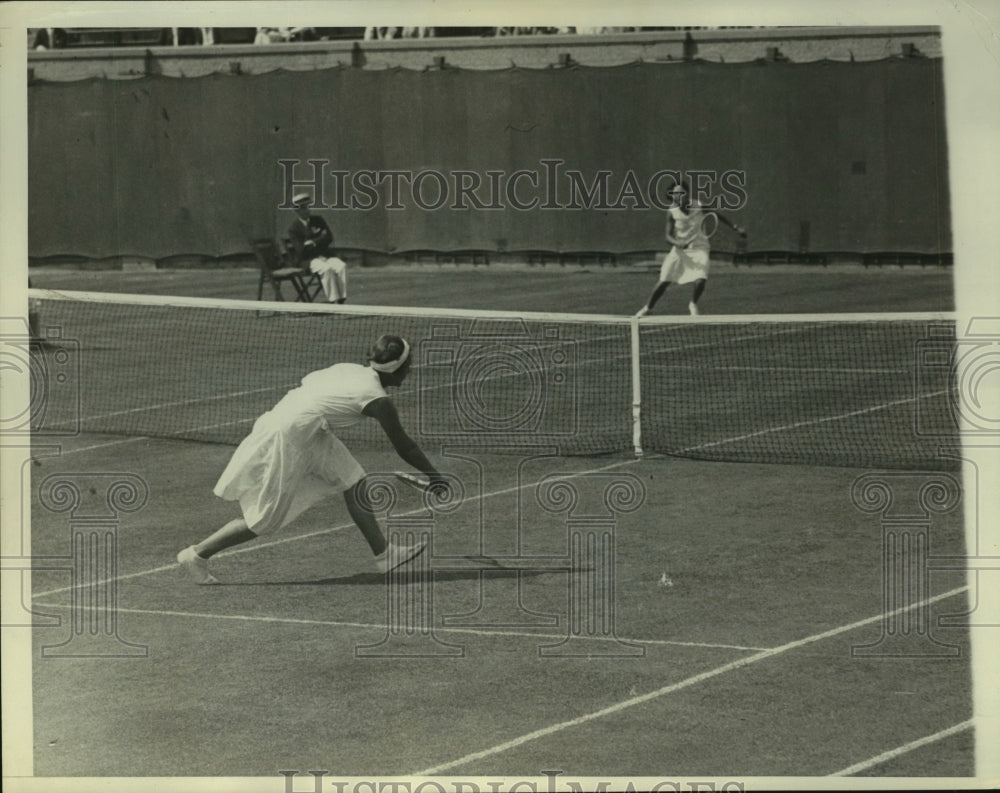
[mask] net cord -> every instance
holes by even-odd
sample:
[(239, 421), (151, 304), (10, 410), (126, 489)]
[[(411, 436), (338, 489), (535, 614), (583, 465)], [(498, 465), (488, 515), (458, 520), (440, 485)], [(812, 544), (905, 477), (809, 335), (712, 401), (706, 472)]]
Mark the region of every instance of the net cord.
[[(346, 315), (427, 316), (475, 319), (521, 319), (533, 321), (574, 322), (597, 324), (625, 325), (631, 321), (626, 315), (586, 314), (552, 312), (508, 311), (427, 307), (401, 307), (377, 305), (333, 305), (293, 302), (242, 300), (43, 289), (30, 288), (27, 297), (46, 300), (91, 302), (173, 307), (208, 308), (320, 314), (333, 313)], [(828, 323), (870, 321), (955, 321), (956, 312), (884, 312), (849, 314), (768, 314), (647, 316), (639, 319), (639, 325), (688, 324), (715, 324), (815, 322)]]
[(530, 312), (424, 307), (337, 304), (243, 300), (138, 294), (76, 291), (32, 288), (28, 290), (28, 298), (58, 301), (90, 302), (165, 307), (222, 309), (265, 312), (367, 316), (380, 315), (396, 317), (409, 316), (466, 319), (482, 319), (575, 322), (622, 325), (628, 320), (621, 315), (583, 314), (547, 312)]

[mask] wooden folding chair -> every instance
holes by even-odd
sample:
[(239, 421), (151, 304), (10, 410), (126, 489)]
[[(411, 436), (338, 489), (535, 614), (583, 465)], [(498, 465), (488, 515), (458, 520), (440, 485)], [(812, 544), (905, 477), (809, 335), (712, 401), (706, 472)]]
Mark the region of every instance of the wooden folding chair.
[[(301, 276), (301, 284), (303, 297), (306, 302), (314, 302), (316, 297), (323, 292), (322, 280), (320, 274), (311, 271), (307, 265), (300, 268)], [(298, 260), (289, 238), (281, 238), (281, 251), (282, 261), (288, 266), (295, 267)]]
[(261, 239), (250, 242), (260, 268), (260, 274), (257, 299), (262, 301), (265, 282), (270, 284), (273, 290), (275, 301), (285, 301), (281, 289), (282, 283), (289, 282), (295, 291), (297, 302), (311, 302), (323, 287), (317, 274), (288, 264), (289, 258), (273, 239)]

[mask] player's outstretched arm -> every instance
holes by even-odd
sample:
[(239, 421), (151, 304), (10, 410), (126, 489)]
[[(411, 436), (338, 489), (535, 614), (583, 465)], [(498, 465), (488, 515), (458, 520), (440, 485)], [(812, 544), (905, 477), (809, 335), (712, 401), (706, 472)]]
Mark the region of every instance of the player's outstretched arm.
[(387, 397), (383, 397), (370, 402), (363, 410), (364, 414), (377, 420), (399, 456), (402, 460), (415, 469), (420, 471), (430, 477), (432, 483), (444, 480), (416, 442), (412, 440), (403, 427), (396, 408), (391, 399)]
[(738, 234), (744, 237), (747, 233), (745, 228), (735, 223), (723, 214), (721, 212), (715, 211), (714, 213), (720, 222), (730, 228)]

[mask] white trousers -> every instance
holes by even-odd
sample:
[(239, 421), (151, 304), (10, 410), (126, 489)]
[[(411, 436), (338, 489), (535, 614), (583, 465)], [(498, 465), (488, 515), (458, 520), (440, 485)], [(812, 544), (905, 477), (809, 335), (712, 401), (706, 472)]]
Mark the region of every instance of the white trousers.
[(329, 302), (333, 302), (347, 297), (347, 264), (342, 260), (335, 257), (324, 258), (318, 257), (311, 260), (309, 269), (314, 273), (319, 273), (324, 292)]

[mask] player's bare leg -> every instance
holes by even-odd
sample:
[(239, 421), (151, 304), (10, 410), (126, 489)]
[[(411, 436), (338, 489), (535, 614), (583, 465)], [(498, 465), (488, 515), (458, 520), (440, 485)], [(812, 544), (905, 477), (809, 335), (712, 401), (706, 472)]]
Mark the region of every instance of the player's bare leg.
[(637, 312), (636, 316), (639, 317), (645, 316), (650, 313), (655, 305), (665, 292), (670, 283), (669, 281), (658, 282), (646, 304)]
[(695, 283), (694, 288), (689, 306), (689, 311), (691, 315), (699, 315), (700, 311), (697, 304), (703, 293), (706, 287), (707, 282), (706, 279), (698, 279)]
[(355, 489), (360, 485), (344, 490), (344, 497), (350, 515), (364, 536), (375, 556), (375, 564), (378, 571), (384, 573), (402, 565), (422, 553), (425, 548), (425, 543), (417, 543), (413, 545), (398, 545), (392, 542), (387, 542), (375, 516), (360, 503)]
[(356, 487), (361, 487), (362, 482), (354, 487), (346, 489), (343, 494), (349, 514), (364, 536), (372, 551), (376, 556), (384, 552), (387, 544), (383, 533), (373, 513), (362, 506), (356, 493)]
[(205, 559), (210, 558), (217, 553), (230, 547), (247, 542), (254, 539), (258, 536), (247, 527), (246, 521), (242, 518), (238, 518), (229, 522), (204, 540), (193, 547), (198, 556)]
[(245, 519), (239, 518), (229, 522), (200, 543), (184, 549), (177, 556), (177, 561), (186, 570), (196, 583), (203, 585), (219, 584), (219, 581), (209, 572), (207, 562), (210, 557), (227, 548), (255, 539), (257, 535), (248, 529)]

